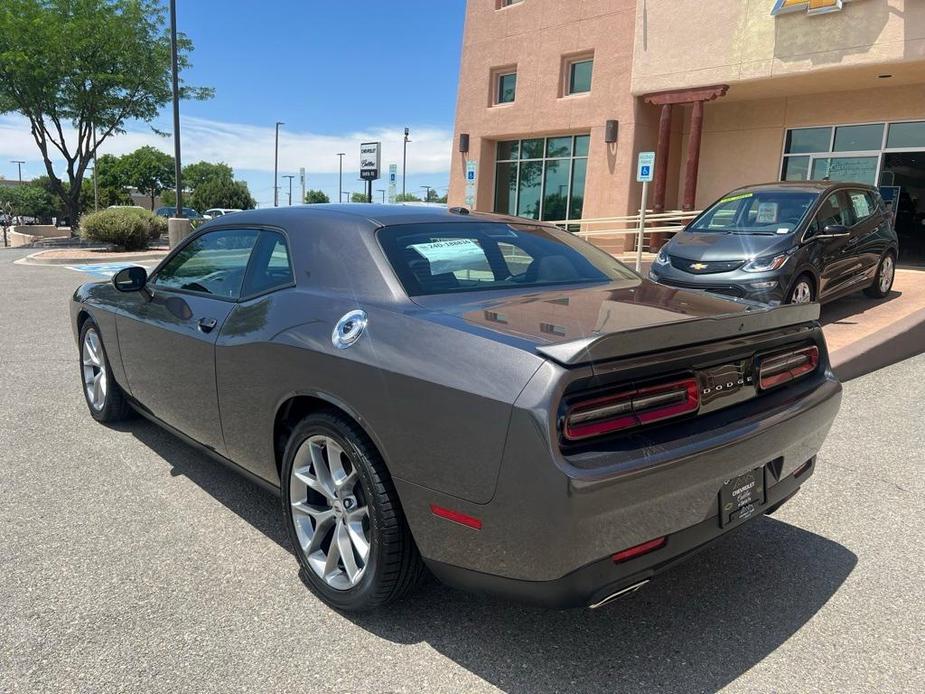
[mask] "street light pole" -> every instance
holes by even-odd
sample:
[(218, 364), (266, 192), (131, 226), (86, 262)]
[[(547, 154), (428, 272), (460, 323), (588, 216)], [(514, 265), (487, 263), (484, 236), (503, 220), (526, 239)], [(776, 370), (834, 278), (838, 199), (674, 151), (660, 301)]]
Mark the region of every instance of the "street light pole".
[(426, 190), (426, 192), (424, 202), (428, 202), (430, 197), (430, 192), (432, 188), (432, 187), (428, 185), (424, 185), (420, 187)]
[(179, 102), (178, 61), (177, 32), (176, 7), (176, 0), (170, 0), (169, 11), (170, 15), (171, 46), (173, 127), (175, 168), (175, 200), (176, 204), (175, 215), (178, 218), (182, 216), (181, 150)]
[(274, 207), (278, 207), (278, 194), (279, 190), (278, 183), (278, 154), (279, 132), (279, 127), (286, 123), (278, 121), (275, 124), (275, 141), (274, 164)]
[(18, 168), (18, 180), (21, 185), (22, 182), (22, 174), (21, 169), (22, 165), (27, 162), (20, 160), (11, 160), (11, 163), (17, 164)]
[(404, 127), (403, 155), (402, 182), (402, 195), (406, 195), (406, 177), (407, 155), (407, 145), (410, 141), (409, 137), (410, 131), (408, 127)]
[(292, 206), (292, 181), (295, 175), (284, 175), (283, 178), (289, 178), (289, 189), (288, 206)]
[(339, 158), (339, 196), (338, 203), (342, 202), (343, 194), (343, 158), (345, 155), (345, 153), (336, 153)]

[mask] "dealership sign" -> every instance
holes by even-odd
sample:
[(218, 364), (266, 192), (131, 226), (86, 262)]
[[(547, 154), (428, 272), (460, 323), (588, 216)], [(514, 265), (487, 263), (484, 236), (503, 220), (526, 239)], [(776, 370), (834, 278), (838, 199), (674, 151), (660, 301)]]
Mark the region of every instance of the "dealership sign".
[(844, 2), (849, 0), (776, 0), (775, 5), (771, 13), (774, 16), (790, 12), (805, 10), (811, 15), (822, 14), (842, 10)]
[(380, 156), (381, 144), (378, 142), (361, 143), (360, 150), (360, 178), (367, 181), (378, 180), (380, 167)]

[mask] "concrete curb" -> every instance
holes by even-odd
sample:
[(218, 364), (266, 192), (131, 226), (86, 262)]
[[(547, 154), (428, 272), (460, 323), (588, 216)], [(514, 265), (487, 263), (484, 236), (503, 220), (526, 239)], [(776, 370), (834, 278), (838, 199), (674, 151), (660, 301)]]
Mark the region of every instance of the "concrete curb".
[(925, 309), (920, 309), (874, 334), (833, 352), (830, 356), (833, 369), (840, 380), (844, 382), (925, 352)]
[(101, 263), (151, 261), (159, 261), (166, 257), (168, 251), (154, 255), (142, 255), (136, 254), (97, 258), (77, 257), (49, 258), (41, 258), (42, 255), (49, 251), (42, 251), (29, 255), (15, 262), (19, 264), (30, 265), (87, 265)]

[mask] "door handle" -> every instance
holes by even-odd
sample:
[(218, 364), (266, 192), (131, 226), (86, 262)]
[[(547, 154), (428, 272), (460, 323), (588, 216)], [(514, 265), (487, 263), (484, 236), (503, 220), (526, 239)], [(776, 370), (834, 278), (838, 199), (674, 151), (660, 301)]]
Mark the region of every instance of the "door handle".
[(208, 318), (204, 317), (198, 321), (198, 326), (201, 331), (205, 333), (209, 333), (216, 327), (217, 323), (216, 319), (212, 318)]

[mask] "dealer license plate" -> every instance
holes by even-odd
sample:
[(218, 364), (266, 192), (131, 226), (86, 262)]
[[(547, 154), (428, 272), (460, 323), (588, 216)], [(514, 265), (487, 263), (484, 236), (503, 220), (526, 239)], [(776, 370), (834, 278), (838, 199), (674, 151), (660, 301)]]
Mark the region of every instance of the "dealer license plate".
[(746, 519), (758, 514), (766, 499), (764, 467), (758, 467), (738, 477), (725, 481), (720, 491), (720, 517), (722, 526)]

